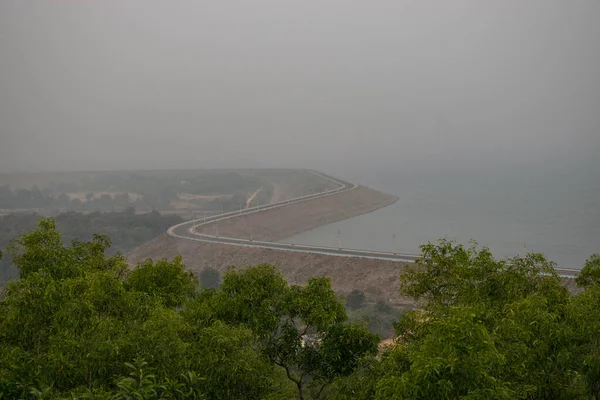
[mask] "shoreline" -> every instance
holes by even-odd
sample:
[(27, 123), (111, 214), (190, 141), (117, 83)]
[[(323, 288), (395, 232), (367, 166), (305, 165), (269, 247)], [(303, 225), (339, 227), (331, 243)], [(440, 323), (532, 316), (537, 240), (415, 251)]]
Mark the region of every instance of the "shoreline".
[[(157, 260), (180, 255), (188, 268), (198, 275), (204, 268), (213, 268), (224, 274), (231, 265), (240, 268), (266, 263), (278, 267), (290, 284), (305, 284), (310, 277), (325, 276), (331, 278), (335, 292), (347, 293), (355, 289), (365, 292), (370, 299), (385, 300), (402, 307), (411, 308), (415, 306), (413, 301), (399, 295), (399, 277), (408, 263), (402, 262), (353, 257), (345, 257), (323, 254), (291, 252), (282, 250), (247, 247), (216, 243), (201, 242), (172, 237), (166, 233), (126, 253), (126, 257), (132, 266), (149, 258)], [(315, 228), (368, 213), (395, 203), (398, 197), (358, 185), (355, 189), (259, 212), (210, 223), (197, 228), (197, 232), (213, 236), (217, 228), (220, 236), (261, 241), (278, 241)], [(573, 292), (573, 279), (564, 279), (566, 286)]]
[[(148, 258), (155, 259), (172, 258), (180, 254), (186, 266), (196, 274), (205, 268), (214, 268), (223, 274), (231, 265), (239, 268), (266, 263), (277, 266), (290, 284), (305, 284), (310, 277), (326, 276), (331, 278), (334, 290), (341, 293), (347, 293), (354, 289), (362, 290), (372, 299), (391, 301), (404, 307), (410, 307), (412, 303), (398, 294), (398, 277), (407, 264), (401, 262), (349, 257), (338, 257), (324, 254), (296, 253), (286, 251), (235, 246), (224, 244), (197, 242), (173, 237), (164, 234), (136, 248), (125, 255), (132, 266)], [(332, 223), (368, 213), (395, 203), (399, 198), (364, 186), (357, 186), (355, 189), (324, 197), (313, 199), (258, 213), (244, 215), (219, 222), (218, 228), (220, 236), (248, 238), (251, 232), (254, 240), (271, 241), (278, 241), (302, 232)], [(214, 234), (217, 223), (210, 223), (197, 229), (198, 233)]]
[(350, 257), (340, 257), (322, 254), (290, 252), (281, 250), (242, 247), (213, 243), (193, 242), (176, 238), (164, 234), (130, 252), (126, 256), (132, 266), (149, 258), (156, 260), (165, 258), (170, 259), (178, 255), (182, 257), (186, 266), (197, 275), (205, 268), (213, 268), (223, 274), (231, 267), (242, 268), (266, 263), (277, 267), (290, 284), (303, 285), (312, 277), (326, 277), (331, 278), (333, 288), (336, 292), (346, 294), (355, 289), (363, 291), (370, 300), (383, 300), (404, 308), (414, 308), (414, 301), (399, 295), (399, 277), (408, 263)]
[(336, 222), (372, 212), (395, 203), (399, 198), (363, 186), (359, 186), (355, 189), (326, 197), (312, 199), (278, 208), (232, 218), (222, 221), (208, 224), (197, 228), (196, 232), (204, 234), (213, 235), (218, 231), (219, 236), (234, 238), (251, 238), (262, 241), (279, 241), (297, 234)]

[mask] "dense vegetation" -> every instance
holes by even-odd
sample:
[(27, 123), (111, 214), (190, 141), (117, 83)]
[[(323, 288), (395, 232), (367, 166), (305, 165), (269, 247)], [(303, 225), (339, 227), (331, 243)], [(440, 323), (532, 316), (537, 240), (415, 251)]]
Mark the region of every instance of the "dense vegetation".
[(422, 259), (401, 278), (402, 293), (415, 299), (422, 308), (405, 314), (396, 324), (397, 345), (388, 350), (380, 359), (365, 359), (357, 370), (349, 377), (338, 381), (339, 391), (333, 398), (375, 399), (600, 399), (600, 259), (597, 255), (590, 258), (577, 281), (585, 290), (573, 296), (564, 288), (551, 263), (538, 253), (508, 260), (495, 260), (487, 249), (467, 248), (442, 240), (438, 245), (429, 244), (422, 247)]
[(83, 211), (99, 211), (122, 210), (128, 207), (134, 207), (140, 209), (172, 209), (174, 201), (178, 200), (181, 193), (193, 195), (206, 195), (221, 194), (238, 195), (235, 199), (231, 197), (220, 198), (206, 201), (198, 200), (199, 205), (208, 210), (231, 210), (238, 209), (241, 203), (245, 203), (245, 195), (261, 187), (260, 200), (264, 203), (269, 200), (272, 193), (272, 186), (267, 182), (257, 177), (244, 175), (231, 171), (145, 171), (147, 172), (111, 173), (79, 173), (78, 178), (57, 183), (49, 182), (44, 186), (33, 185), (28, 188), (24, 187), (14, 188), (8, 185), (0, 185), (0, 209), (53, 209)]
[(19, 250), (13, 261), (19, 267), (20, 279), (9, 284), (0, 307), (0, 394), (5, 398), (134, 398), (176, 398), (241, 399), (316, 397), (338, 377), (350, 374), (361, 357), (376, 354), (378, 338), (361, 325), (347, 323), (344, 309), (326, 278), (312, 278), (306, 286), (289, 286), (274, 267), (263, 265), (241, 271), (232, 270), (225, 274), (220, 289), (197, 290), (198, 282), (177, 257), (172, 261), (146, 261), (130, 272), (122, 256), (107, 257), (104, 252), (110, 244), (106, 236), (95, 236), (91, 242), (74, 241), (71, 246), (64, 246), (52, 220), (43, 220), (36, 231), (24, 235), (17, 242)]
[[(69, 212), (58, 214), (55, 218), (57, 228), (62, 234), (63, 239), (67, 243), (75, 239), (88, 240), (93, 239), (93, 234), (98, 233), (108, 235), (111, 239), (112, 245), (108, 252), (112, 254), (119, 251), (125, 252), (165, 232), (167, 228), (182, 221), (179, 216), (171, 215), (162, 215), (156, 211), (140, 214), (136, 214), (134, 209), (129, 208), (121, 212), (96, 212), (85, 214), (77, 212)], [(34, 229), (41, 218), (35, 214), (10, 214), (0, 218), (0, 249), (5, 249), (10, 243), (24, 233)], [(17, 267), (12, 265), (10, 258), (6, 257), (0, 261), (0, 286), (11, 277), (18, 277)]]
[[(93, 192), (87, 192), (84, 199), (70, 197), (67, 192), (57, 192), (50, 188), (45, 188), (41, 189), (37, 187), (14, 189), (7, 185), (0, 186), (0, 208), (9, 209), (65, 209), (81, 211), (107, 210), (122, 209), (132, 206), (143, 208), (162, 206), (167, 207), (176, 196), (169, 193), (160, 193), (153, 195), (144, 196), (138, 199), (132, 198), (127, 191), (113, 195), (107, 193), (97, 194)], [(78, 188), (74, 188), (76, 192)]]
[[(360, 323), (348, 323), (344, 306), (326, 278), (313, 278), (304, 286), (289, 286), (276, 269), (266, 264), (240, 270), (230, 269), (222, 278), (207, 272), (212, 288), (203, 289), (179, 259), (147, 261), (130, 271), (121, 255), (106, 256), (108, 237), (96, 235), (90, 242), (76, 241), (65, 247), (52, 220), (43, 220), (36, 230), (19, 238), (14, 262), (19, 269), (20, 279), (9, 284), (0, 303), (0, 398), (189, 399), (537, 399), (599, 399), (600, 383), (600, 257), (592, 256), (577, 281), (585, 289), (575, 296), (567, 292), (549, 262), (537, 253), (506, 261), (494, 259), (487, 249), (468, 248), (445, 241), (424, 246), (421, 260), (401, 278), (403, 294), (413, 297), (422, 308), (402, 315), (395, 324), (397, 344), (378, 352), (378, 338)], [(364, 307), (360, 294), (355, 293), (349, 303)]]

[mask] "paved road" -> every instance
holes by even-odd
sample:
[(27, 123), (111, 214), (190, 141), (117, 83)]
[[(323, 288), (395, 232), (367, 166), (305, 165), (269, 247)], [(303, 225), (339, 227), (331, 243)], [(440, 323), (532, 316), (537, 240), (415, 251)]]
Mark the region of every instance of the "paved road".
[[(415, 254), (380, 252), (375, 251), (301, 245), (279, 242), (268, 242), (218, 236), (196, 233), (195, 229), (200, 226), (244, 215), (261, 212), (309, 200), (338, 194), (342, 192), (354, 190), (358, 185), (315, 171), (309, 171), (314, 174), (335, 183), (338, 187), (327, 191), (303, 196), (275, 203), (252, 207), (239, 211), (235, 211), (201, 219), (181, 223), (168, 229), (168, 234), (178, 238), (201, 242), (226, 244), (239, 246), (308, 253), (322, 254), (335, 256), (356, 257), (403, 262), (413, 262), (420, 256)], [(576, 275), (578, 270), (562, 268), (555, 268), (561, 277), (572, 277)]]

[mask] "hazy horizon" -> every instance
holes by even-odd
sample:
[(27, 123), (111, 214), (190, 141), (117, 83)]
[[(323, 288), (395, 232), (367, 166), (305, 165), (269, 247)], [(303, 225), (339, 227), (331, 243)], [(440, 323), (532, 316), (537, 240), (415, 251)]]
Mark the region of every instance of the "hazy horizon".
[(0, 3), (0, 172), (59, 170), (98, 170), (115, 169), (308, 167), (330, 171), (383, 170), (414, 164), (496, 165), (594, 162), (600, 145), (600, 56), (598, 16), (600, 5), (597, 1), (509, 1), (498, 3), (461, 0), (452, 2), (381, 1), (373, 5), (324, 0), (289, 4), (274, 1), (205, 3), (190, 1), (171, 3), (148, 1), (57, 2), (8, 0)]

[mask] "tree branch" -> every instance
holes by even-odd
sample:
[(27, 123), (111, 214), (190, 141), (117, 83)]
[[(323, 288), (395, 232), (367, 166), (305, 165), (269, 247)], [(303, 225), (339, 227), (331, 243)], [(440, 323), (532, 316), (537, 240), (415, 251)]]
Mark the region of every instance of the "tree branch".
[(323, 384), (317, 393), (314, 397), (314, 399), (319, 399), (324, 389), (330, 382), (327, 382)]
[(290, 370), (289, 366), (280, 361), (274, 360), (275, 364), (285, 369), (287, 377), (293, 382), (296, 384), (298, 391), (298, 396), (299, 400), (304, 400), (303, 389), (302, 377), (298, 378), (293, 376), (293, 374)]
[(305, 335), (310, 327), (310, 326), (308, 323), (305, 327), (305, 328), (301, 334), (300, 337), (301, 335), (301, 337)]

